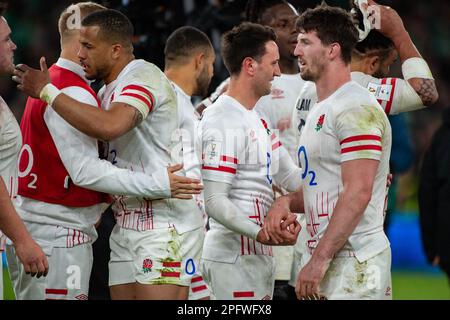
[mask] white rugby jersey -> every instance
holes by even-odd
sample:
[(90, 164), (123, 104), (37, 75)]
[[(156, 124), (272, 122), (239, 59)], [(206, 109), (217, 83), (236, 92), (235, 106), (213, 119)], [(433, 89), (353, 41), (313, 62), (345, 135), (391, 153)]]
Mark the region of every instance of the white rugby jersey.
[[(176, 83), (172, 82), (177, 97), (179, 122), (181, 133), (181, 141), (178, 155), (180, 160), (176, 162), (183, 162), (186, 176), (202, 181), (201, 170), (201, 147), (198, 138), (198, 129), (200, 116), (191, 101), (191, 97), (184, 92)], [(197, 195), (193, 195), (199, 208), (206, 225), (207, 219), (204, 207), (204, 198), (203, 193)]]
[(282, 143), (291, 156), (294, 161), (297, 159), (296, 154), (298, 140), (294, 129), (291, 125), (292, 121), (292, 113), (295, 108), (295, 103), (303, 86), (304, 82), (300, 76), (300, 72), (296, 74), (282, 74), (278, 77), (275, 77), (272, 83), (271, 93), (260, 98), (255, 108), (267, 122), (270, 129), (278, 130), (278, 134)]
[(343, 248), (352, 250), (359, 261), (364, 261), (378, 254), (389, 246), (389, 242), (383, 230), (385, 196), (386, 192), (386, 182), (389, 171), (389, 160), (391, 145), (391, 130), (389, 122), (385, 113), (372, 95), (354, 81), (350, 81), (334, 92), (331, 96), (317, 104), (308, 115), (300, 140), (299, 157), (303, 171), (303, 186), (305, 211), (307, 222), (307, 227), (310, 237), (307, 245), (311, 248), (315, 248), (327, 228), (340, 193), (343, 189), (341, 173), (341, 162), (358, 159), (372, 159), (380, 161), (375, 180), (371, 199), (359, 223)]
[[(393, 115), (425, 108), (422, 103), (418, 95), (405, 79), (397, 78), (391, 78), (389, 77), (380, 79), (354, 70), (351, 74), (351, 79), (366, 88), (371, 92), (388, 115)], [(295, 104), (294, 112), (292, 117), (293, 121), (292, 127), (294, 127), (298, 139), (306, 120), (307, 114), (317, 101), (317, 96), (315, 83), (310, 81), (306, 81)]]
[[(143, 121), (139, 125), (120, 137), (110, 142), (108, 155), (111, 162), (119, 167), (146, 173), (151, 173), (163, 167), (177, 163), (176, 146), (180, 140), (177, 102), (175, 93), (170, 83), (162, 71), (154, 65), (143, 60), (133, 60), (123, 69), (115, 80), (102, 88), (99, 94), (103, 109), (109, 109), (112, 103), (117, 102), (125, 103), (134, 107), (143, 115)], [(172, 226), (180, 233), (192, 230), (202, 226), (202, 219), (194, 199), (189, 200), (165, 199), (151, 201), (147, 198), (120, 196), (115, 198), (114, 209), (116, 213), (116, 221), (123, 228), (138, 230), (147, 230)]]
[[(22, 145), (22, 138), (19, 126), (16, 119), (6, 103), (0, 95), (0, 174), (7, 188), (10, 198), (13, 199), (17, 196), (18, 180), (18, 158), (20, 149)], [(5, 239), (0, 229), (0, 250), (3, 250)]]
[[(285, 168), (279, 167), (281, 158), (286, 158), (295, 167), (287, 152), (282, 146), (277, 135), (269, 130), (266, 123), (255, 110), (248, 110), (233, 98), (227, 95), (221, 95), (214, 104), (205, 110), (200, 125), (200, 133), (202, 138), (203, 154), (202, 176), (204, 180), (220, 182), (231, 184), (229, 198), (239, 210), (238, 214), (240, 218), (248, 219), (260, 228), (273, 201), (272, 183), (278, 172), (282, 172)], [(204, 247), (203, 258), (218, 261), (229, 261), (234, 262), (238, 255), (272, 255), (271, 247), (262, 244), (252, 239), (234, 232), (210, 217), (210, 229), (206, 235)]]

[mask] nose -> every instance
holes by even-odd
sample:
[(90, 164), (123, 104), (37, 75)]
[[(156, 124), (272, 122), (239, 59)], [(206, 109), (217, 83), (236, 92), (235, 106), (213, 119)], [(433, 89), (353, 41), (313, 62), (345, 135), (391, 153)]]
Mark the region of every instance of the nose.
[(278, 63), (277, 62), (276, 68), (274, 70), (274, 76), (278, 76), (277, 77), (281, 76), (281, 71)]
[(84, 60), (85, 58), (85, 54), (82, 46), (81, 45), (77, 53), (77, 57), (81, 60)]
[(11, 45), (11, 47), (14, 52), (17, 48), (17, 45), (11, 40), (12, 47)]
[(294, 55), (297, 57), (303, 56), (303, 52), (300, 45), (300, 42), (298, 42), (296, 46), (294, 51)]

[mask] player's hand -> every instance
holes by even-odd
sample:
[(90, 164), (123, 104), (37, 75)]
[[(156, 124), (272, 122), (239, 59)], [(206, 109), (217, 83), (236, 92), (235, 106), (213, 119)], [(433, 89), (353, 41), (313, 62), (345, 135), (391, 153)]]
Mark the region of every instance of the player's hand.
[[(388, 6), (379, 5), (374, 0), (368, 0), (368, 6), (374, 6), (374, 10), (369, 10), (369, 19), (372, 25), (379, 25), (380, 27), (379, 31), (388, 38), (392, 40), (396, 37), (406, 32), (403, 22), (401, 18), (395, 10)], [(378, 19), (381, 21), (374, 21), (374, 19)]]
[(321, 300), (324, 298), (320, 291), (319, 287), (320, 283), (323, 279), (331, 261), (331, 259), (320, 259), (313, 255), (309, 261), (300, 271), (297, 278), (295, 291), (298, 299), (301, 300)]
[(177, 175), (175, 173), (183, 168), (183, 164), (179, 164), (171, 166), (167, 168), (168, 172), (171, 190), (171, 197), (179, 199), (192, 199), (192, 194), (200, 194), (203, 189), (203, 185), (200, 184), (200, 180)]
[(41, 57), (40, 62), (40, 70), (34, 69), (24, 64), (19, 64), (15, 67), (14, 74), (12, 80), (18, 83), (17, 88), (32, 97), (39, 99), (42, 89), (51, 81), (46, 62), (44, 57)]
[(291, 224), (296, 220), (296, 215), (292, 213), (289, 209), (289, 199), (286, 195), (275, 200), (270, 209), (265, 219), (264, 225), (264, 229), (265, 229), (272, 242), (276, 245), (283, 243), (286, 233), (283, 232), (282, 223), (285, 222), (284, 229)]
[(15, 241), (14, 246), (16, 254), (22, 263), (24, 267), (25, 272), (33, 277), (35, 276), (39, 278), (48, 274), (49, 267), (48, 262), (46, 256), (39, 245), (30, 237), (24, 240)]
[(297, 241), (298, 235), (301, 229), (301, 227), (296, 219), (291, 223), (283, 228), (281, 232), (281, 240), (275, 241), (270, 237), (265, 226), (262, 227), (257, 236), (257, 241), (266, 245), (277, 246), (286, 246), (295, 245), (296, 241)]

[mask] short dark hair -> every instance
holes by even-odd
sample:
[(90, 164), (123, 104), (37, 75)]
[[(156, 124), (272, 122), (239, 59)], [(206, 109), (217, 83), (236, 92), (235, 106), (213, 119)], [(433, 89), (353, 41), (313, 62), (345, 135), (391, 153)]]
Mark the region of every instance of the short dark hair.
[(263, 14), (269, 9), (277, 5), (286, 4), (290, 4), (285, 0), (248, 0), (245, 10), (245, 17), (246, 21), (256, 23), (265, 24), (262, 20)]
[(221, 52), (224, 63), (230, 75), (236, 75), (240, 73), (243, 60), (247, 57), (251, 57), (257, 61), (267, 52), (265, 46), (268, 41), (275, 41), (277, 37), (273, 29), (269, 27), (254, 23), (244, 22), (226, 33), (222, 36), (221, 47)]
[(351, 16), (348, 12), (341, 8), (329, 6), (325, 4), (321, 4), (313, 9), (308, 9), (298, 18), (296, 26), (300, 32), (306, 32), (315, 31), (323, 44), (328, 45), (335, 43), (340, 43), (342, 60), (348, 65), (351, 61), (351, 57), (352, 51), (360, 37)]
[(213, 51), (212, 45), (207, 35), (198, 29), (190, 26), (185, 26), (177, 29), (168, 37), (164, 51), (165, 57), (165, 66), (169, 67), (174, 64), (184, 64), (195, 54), (200, 51), (204, 52), (206, 56)]
[(82, 21), (82, 26), (86, 27), (91, 26), (100, 26), (100, 36), (108, 41), (112, 43), (119, 43), (123, 45), (132, 47), (132, 38), (134, 33), (134, 29), (132, 23), (125, 15), (120, 12), (112, 9), (103, 10), (94, 12), (86, 16)]
[(6, 11), (8, 4), (6, 2), (0, 1), (0, 17), (4, 15)]
[(395, 47), (392, 41), (388, 38), (376, 30), (371, 30), (368, 35), (365, 39), (357, 43), (353, 51), (354, 55), (352, 56), (378, 55), (382, 59), (386, 58), (389, 54)]

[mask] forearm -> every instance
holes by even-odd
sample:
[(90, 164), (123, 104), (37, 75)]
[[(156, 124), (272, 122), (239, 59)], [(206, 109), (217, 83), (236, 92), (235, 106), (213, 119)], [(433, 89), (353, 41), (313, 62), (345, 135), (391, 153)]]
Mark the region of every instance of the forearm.
[[(422, 58), (419, 52), (413, 43), (406, 29), (404, 32), (400, 32), (397, 36), (392, 39), (394, 43), (402, 64), (402, 72), (404, 78), (419, 96), (423, 104), (428, 106), (434, 104), (438, 98), (438, 94), (432, 74), (426, 62)], [(408, 63), (409, 67), (404, 68)]]
[(261, 229), (261, 227), (244, 216), (237, 214), (240, 210), (232, 203), (228, 196), (228, 193), (224, 187), (225, 183), (221, 183), (204, 180), (205, 188), (205, 201), (206, 211), (209, 216), (226, 227), (229, 230), (256, 240), (258, 233)]
[(0, 176), (0, 230), (14, 243), (26, 240), (31, 238), (26, 228), (18, 214), (16, 212), (7, 191), (6, 187), (2, 178)]
[(322, 260), (329, 260), (343, 247), (358, 224), (370, 200), (370, 194), (355, 190), (344, 191), (339, 197), (331, 219), (324, 235), (320, 240), (314, 254), (318, 258)]
[(59, 94), (53, 102), (52, 107), (55, 111), (71, 125), (80, 131), (93, 138), (105, 141), (109, 141), (111, 138), (111, 132), (115, 126), (114, 121), (112, 121), (110, 113), (100, 108), (95, 108), (88, 104), (82, 103), (72, 98), (65, 94)]
[(290, 192), (294, 192), (300, 188), (301, 188), (302, 182), (301, 176), (302, 174), (302, 169), (297, 166), (284, 148), (283, 145), (280, 149), (280, 156), (279, 167), (276, 174), (274, 175), (274, 179), (277, 185), (285, 189)]

